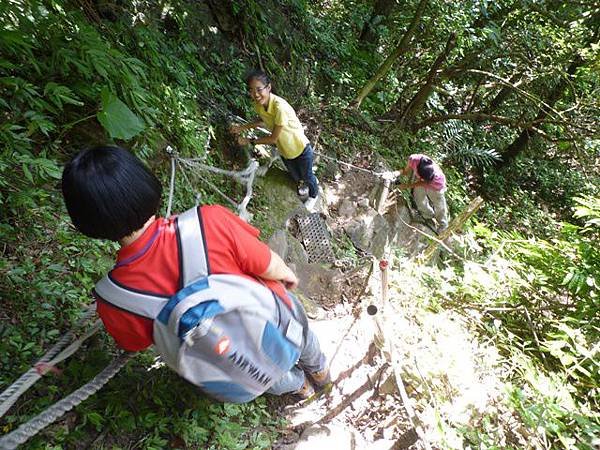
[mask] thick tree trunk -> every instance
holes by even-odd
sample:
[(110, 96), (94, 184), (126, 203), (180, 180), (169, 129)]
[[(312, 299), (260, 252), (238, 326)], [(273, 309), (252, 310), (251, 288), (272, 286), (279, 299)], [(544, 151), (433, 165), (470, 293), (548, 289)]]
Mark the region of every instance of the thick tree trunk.
[(413, 97), (401, 115), (400, 122), (402, 126), (408, 122), (412, 122), (413, 120), (422, 109), (433, 90), (435, 83), (439, 76), (439, 70), (441, 66), (445, 61), (449, 54), (456, 44), (456, 34), (452, 32), (447, 41), (444, 50), (438, 56), (432, 65), (426, 77), (425, 82)]
[[(498, 168), (507, 166), (520, 154), (527, 148), (531, 139), (538, 134), (534, 129), (525, 129), (520, 133), (518, 137), (501, 152), (502, 159), (494, 163)], [(551, 90), (544, 103), (552, 108), (561, 97), (567, 85), (567, 78), (562, 78), (560, 82)], [(566, 72), (569, 77), (573, 75), (577, 69), (584, 61), (578, 56), (570, 65)], [(547, 106), (546, 109), (540, 109), (537, 115), (532, 123), (538, 123), (543, 121), (548, 115)]]
[(368, 21), (364, 25), (358, 40), (359, 42), (367, 47), (373, 47), (379, 42), (379, 35), (376, 31), (376, 26), (382, 23), (387, 23), (388, 16), (392, 13), (397, 4), (396, 0), (376, 0), (373, 9), (372, 13)]
[(426, 6), (429, 0), (421, 0), (416, 10), (410, 25), (406, 32), (404, 34), (399, 44), (381, 65), (374, 75), (365, 85), (352, 103), (352, 106), (359, 108), (364, 99), (372, 90), (377, 83), (390, 69), (394, 63), (402, 54), (406, 52), (408, 45), (412, 38)]
[[(489, 103), (487, 107), (481, 111), (486, 114), (494, 113), (514, 91), (514, 87), (505, 85)], [(515, 84), (522, 74), (515, 74), (509, 79), (509, 83), (512, 85), (518, 86), (519, 83)]]

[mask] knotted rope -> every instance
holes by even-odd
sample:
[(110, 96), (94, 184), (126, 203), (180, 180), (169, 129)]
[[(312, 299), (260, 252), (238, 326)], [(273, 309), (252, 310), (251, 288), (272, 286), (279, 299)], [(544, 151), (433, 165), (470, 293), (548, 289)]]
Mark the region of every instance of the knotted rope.
[[(170, 145), (165, 149), (171, 158), (171, 173), (168, 202), (167, 211), (167, 217), (171, 215), (172, 203), (175, 186), (175, 169), (176, 165), (180, 167), (182, 175), (188, 185), (192, 185), (186, 173), (186, 169), (194, 169), (193, 173), (197, 176), (197, 171), (203, 171), (230, 177), (241, 184), (245, 185), (246, 193), (240, 204), (236, 202), (219, 189), (216, 185), (209, 180), (205, 179), (201, 181), (209, 186), (229, 203), (236, 208), (238, 215), (243, 219), (247, 221), (251, 220), (252, 214), (248, 212), (247, 207), (253, 195), (253, 184), (259, 168), (259, 164), (255, 159), (251, 159), (249, 164), (243, 171), (235, 171), (227, 170), (205, 164), (204, 158), (183, 158)], [(199, 202), (199, 193), (196, 198), (198, 204)]]

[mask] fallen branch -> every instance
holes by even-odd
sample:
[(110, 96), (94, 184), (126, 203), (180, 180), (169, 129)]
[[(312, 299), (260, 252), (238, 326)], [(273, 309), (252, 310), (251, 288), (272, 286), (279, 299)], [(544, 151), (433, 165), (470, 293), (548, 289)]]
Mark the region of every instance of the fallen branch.
[(375, 340), (377, 346), (377, 335), (379, 335), (381, 352), (384, 358), (391, 364), (393, 376), (405, 410), (411, 423), (412, 427), (407, 434), (418, 436), (426, 450), (431, 450), (431, 447), (422, 428), (417, 425), (417, 414), (413, 408), (401, 377), (401, 363), (399, 360), (399, 354), (396, 349), (392, 340), (386, 332), (384, 311), (387, 300), (387, 270), (388, 268), (387, 261), (381, 261), (380, 266), (382, 274), (382, 311), (381, 318), (376, 318), (376, 322), (378, 330)]
[(362, 385), (352, 393), (344, 399), (341, 403), (336, 406), (327, 414), (314, 424), (319, 425), (328, 422), (339, 414), (352, 403), (362, 395), (374, 387), (374, 381), (379, 380), (387, 369), (389, 368), (389, 364), (386, 362), (377, 370), (372, 379), (370, 378)]
[(427, 233), (412, 225), (403, 220), (400, 216), (399, 218), (403, 224), (431, 240), (435, 243), (441, 246), (450, 253), (457, 258), (464, 261), (465, 259), (461, 256), (456, 253), (441, 240), (437, 238), (432, 234)]
[(438, 245), (450, 236), (454, 232), (461, 228), (464, 224), (483, 204), (483, 199), (479, 196), (472, 200), (465, 210), (459, 215), (454, 218), (448, 227), (438, 237), (434, 243), (433, 241), (424, 252), (419, 261), (423, 264), (427, 263), (431, 258), (438, 247)]

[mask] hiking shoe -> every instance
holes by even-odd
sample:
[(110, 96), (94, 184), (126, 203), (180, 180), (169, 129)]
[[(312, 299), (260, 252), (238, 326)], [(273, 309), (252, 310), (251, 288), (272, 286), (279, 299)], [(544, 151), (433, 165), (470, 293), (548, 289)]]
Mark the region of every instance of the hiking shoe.
[(299, 181), (297, 186), (297, 190), (298, 196), (304, 199), (308, 198), (309, 194), (309, 188), (303, 181)]
[(315, 390), (314, 388), (307, 377), (305, 377), (304, 383), (301, 388), (296, 391), (292, 393), (298, 397), (303, 400), (310, 398), (311, 396), (315, 394)]
[(423, 220), (423, 224), (432, 231), (436, 233), (437, 234), (438, 233), (437, 228), (438, 230), (438, 225), (436, 220), (433, 218), (424, 218)]
[(314, 372), (309, 374), (310, 378), (311, 378), (315, 386), (321, 388), (332, 382), (329, 369), (328, 367), (320, 371)]
[(314, 212), (318, 197), (309, 197), (304, 203), (305, 206), (308, 211), (312, 213), (313, 212)]

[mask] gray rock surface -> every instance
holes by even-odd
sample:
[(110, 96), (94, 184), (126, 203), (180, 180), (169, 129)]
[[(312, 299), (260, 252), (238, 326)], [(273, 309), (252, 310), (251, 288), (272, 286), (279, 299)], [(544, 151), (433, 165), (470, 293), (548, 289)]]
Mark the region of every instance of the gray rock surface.
[(295, 450), (352, 450), (356, 449), (356, 440), (352, 431), (340, 425), (326, 424), (328, 425), (316, 425), (309, 427), (304, 431), (295, 447)]
[(373, 254), (377, 257), (381, 257), (389, 240), (390, 226), (387, 220), (373, 209), (369, 208), (364, 212), (357, 216), (355, 221), (351, 222), (344, 227), (345, 230), (356, 247)]
[(269, 239), (268, 246), (283, 259), (285, 260), (287, 256), (288, 252), (288, 233), (283, 230), (277, 230)]
[(295, 271), (299, 279), (299, 284), (297, 291), (303, 296), (313, 301), (315, 303), (327, 307), (337, 304), (340, 300), (342, 282), (345, 277), (339, 269), (332, 269), (325, 265), (314, 263), (294, 263)]
[(270, 217), (270, 223), (277, 225), (283, 228), (288, 219), (295, 214), (298, 209), (304, 207), (296, 192), (296, 184), (288, 173), (276, 167), (271, 167), (264, 177), (257, 178), (257, 184), (260, 185), (266, 198), (271, 199), (268, 205), (263, 207), (268, 213)]
[(356, 213), (356, 207), (354, 203), (354, 202), (349, 199), (344, 199), (341, 203), (338, 209), (338, 214), (341, 216), (349, 218), (354, 216)]
[(280, 256), (288, 264), (304, 264), (308, 263), (308, 255), (301, 242), (292, 235), (292, 234), (285, 230), (277, 230), (271, 237), (268, 242), (269, 247)]

